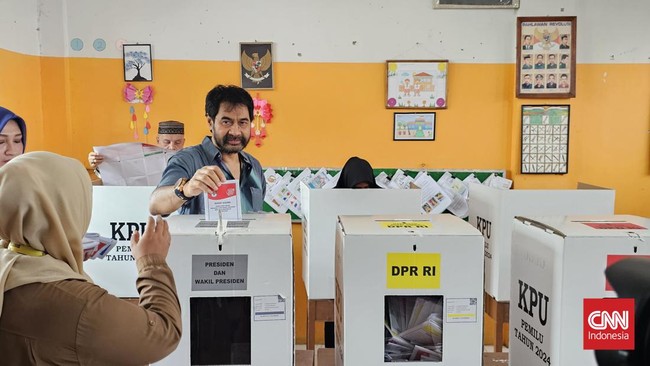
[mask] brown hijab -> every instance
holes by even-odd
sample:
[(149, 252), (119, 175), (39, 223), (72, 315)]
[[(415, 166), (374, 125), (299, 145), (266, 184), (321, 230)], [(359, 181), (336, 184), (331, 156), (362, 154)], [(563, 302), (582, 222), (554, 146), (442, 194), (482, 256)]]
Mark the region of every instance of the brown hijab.
[[(5, 291), (30, 283), (46, 283), (69, 279), (90, 280), (83, 271), (83, 256), (82, 239), (90, 223), (92, 204), (92, 189), (89, 177), (83, 166), (77, 160), (46, 152), (33, 152), (18, 156), (0, 168), (0, 316)], [(26, 249), (16, 251), (16, 247)]]

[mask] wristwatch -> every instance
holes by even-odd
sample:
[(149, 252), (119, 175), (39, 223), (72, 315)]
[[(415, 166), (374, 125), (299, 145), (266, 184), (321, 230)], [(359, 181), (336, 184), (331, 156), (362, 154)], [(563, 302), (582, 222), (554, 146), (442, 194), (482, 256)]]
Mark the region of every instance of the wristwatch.
[(184, 194), (183, 189), (188, 180), (187, 178), (180, 178), (174, 187), (174, 193), (175, 193), (177, 197), (184, 201), (188, 201), (192, 199), (194, 197), (189, 197)]

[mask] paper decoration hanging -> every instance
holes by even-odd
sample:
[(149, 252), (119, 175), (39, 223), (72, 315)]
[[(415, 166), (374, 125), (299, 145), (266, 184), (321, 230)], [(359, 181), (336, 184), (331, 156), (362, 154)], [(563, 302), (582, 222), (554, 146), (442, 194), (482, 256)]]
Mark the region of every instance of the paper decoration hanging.
[(254, 112), (253, 120), (251, 126), (251, 134), (255, 141), (255, 145), (259, 148), (262, 144), (262, 140), (266, 138), (267, 135), (266, 130), (266, 124), (271, 123), (272, 116), (272, 111), (271, 104), (265, 99), (260, 99), (259, 94), (253, 99), (254, 105)]
[[(137, 88), (130, 83), (127, 83), (123, 90), (123, 96), (125, 101), (131, 104), (136, 104), (140, 103), (145, 104), (145, 109), (143, 116), (145, 123), (143, 130), (144, 135), (147, 136), (151, 128), (149, 120), (150, 109), (150, 105), (153, 101), (153, 97), (154, 91), (152, 86), (147, 86), (141, 89)], [(138, 134), (137, 117), (135, 109), (133, 105), (131, 105), (129, 110), (131, 115), (130, 128), (133, 132), (135, 141), (139, 138)]]

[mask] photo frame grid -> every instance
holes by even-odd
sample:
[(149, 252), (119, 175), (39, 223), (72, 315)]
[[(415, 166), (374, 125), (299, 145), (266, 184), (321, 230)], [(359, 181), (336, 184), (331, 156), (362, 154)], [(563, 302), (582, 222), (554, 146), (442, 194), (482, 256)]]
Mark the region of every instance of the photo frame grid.
[(517, 17), (516, 96), (520, 98), (573, 98), (576, 94), (576, 17)]

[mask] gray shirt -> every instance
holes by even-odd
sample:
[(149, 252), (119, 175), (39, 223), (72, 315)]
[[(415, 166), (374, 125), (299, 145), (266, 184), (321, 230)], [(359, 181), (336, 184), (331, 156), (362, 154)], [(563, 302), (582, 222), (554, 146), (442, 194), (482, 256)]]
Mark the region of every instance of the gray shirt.
[[(206, 136), (200, 145), (191, 146), (180, 151), (171, 157), (159, 183), (158, 187), (175, 185), (180, 178), (190, 179), (196, 171), (205, 166), (216, 165), (222, 170), (227, 179), (235, 179), (222, 158), (222, 154), (213, 143), (210, 137)], [(248, 153), (241, 151), (239, 155), (241, 167), (239, 183), (241, 194), (242, 213), (262, 211), (266, 185), (261, 166), (258, 160)], [(204, 214), (204, 201), (201, 194), (183, 204), (179, 210), (179, 214)]]

